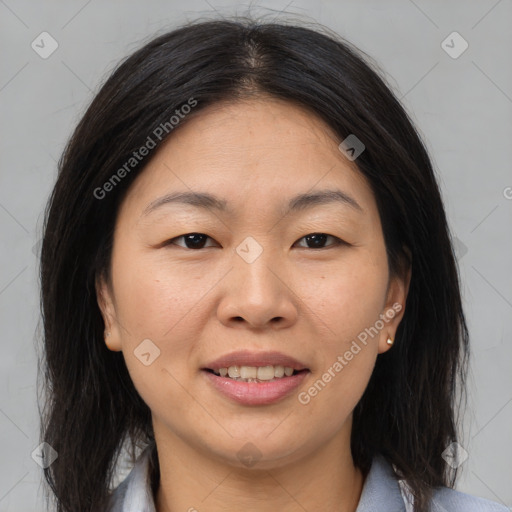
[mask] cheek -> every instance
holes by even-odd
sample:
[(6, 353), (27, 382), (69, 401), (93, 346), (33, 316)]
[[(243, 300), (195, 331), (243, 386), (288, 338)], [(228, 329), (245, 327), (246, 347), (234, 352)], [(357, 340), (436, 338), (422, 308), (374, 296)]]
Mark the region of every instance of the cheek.
[(114, 261), (114, 286), (117, 292), (118, 302), (116, 309), (121, 321), (129, 325), (130, 331), (146, 337), (153, 336), (160, 339), (165, 339), (182, 336), (183, 332), (182, 326), (188, 324), (197, 304), (199, 304), (209, 281), (207, 272), (202, 276), (195, 272), (190, 272), (180, 267), (167, 262), (162, 258), (153, 258), (134, 250), (125, 252), (130, 257), (120, 257)]
[[(181, 396), (181, 402), (186, 403), (179, 384), (190, 379), (188, 363), (191, 359), (196, 344), (204, 327), (205, 315), (200, 313), (201, 301), (206, 292), (214, 283), (213, 277), (201, 279), (187, 272), (178, 272), (171, 266), (145, 258), (133, 250), (128, 258), (119, 258), (114, 261), (114, 284), (117, 299), (116, 310), (121, 329), (123, 355), (132, 379), (137, 390), (150, 407), (159, 405), (151, 403), (156, 399), (154, 389), (161, 389), (165, 396)], [(180, 401), (176, 400), (174, 405), (178, 407)], [(152, 361), (148, 366), (143, 363)], [(142, 353), (140, 347), (146, 347)], [(149, 357), (141, 355), (149, 353)]]
[(322, 319), (328, 327), (317, 348), (318, 365), (308, 385), (299, 397), (299, 401), (309, 414), (323, 419), (321, 428), (326, 436), (333, 435), (351, 413), (364, 393), (372, 373), (378, 353), (377, 334), (375, 327), (385, 301), (387, 278), (387, 268), (379, 264), (361, 264), (366, 260), (362, 255), (349, 264), (347, 263), (335, 270), (316, 280), (318, 285), (308, 299), (311, 308), (318, 318)]
[[(122, 351), (131, 378), (139, 394), (152, 411), (165, 411), (171, 408), (177, 416), (189, 417), (190, 400), (186, 384), (192, 377), (190, 363), (203, 327), (204, 318), (200, 314), (201, 298), (205, 292), (199, 282), (183, 274), (170, 274), (170, 270), (146, 265), (137, 266), (132, 260), (132, 274), (120, 288), (119, 296), (123, 302), (120, 306), (121, 320), (126, 328), (122, 335)], [(150, 353), (148, 360), (153, 361), (148, 365), (144, 364), (144, 353)], [(148, 347), (143, 351), (139, 350), (141, 346)]]
[(334, 267), (315, 277), (315, 291), (308, 298), (311, 308), (329, 327), (326, 335), (318, 345), (319, 365), (311, 380), (310, 386), (304, 390), (301, 403), (314, 415), (325, 418), (324, 428), (333, 433), (352, 411), (362, 396), (371, 376), (378, 353), (376, 323), (385, 303), (388, 277), (387, 261), (385, 257), (375, 257), (376, 251), (359, 249)]
[(386, 297), (388, 275), (387, 268), (387, 261), (377, 260), (367, 251), (358, 251), (329, 268), (323, 270), (320, 274), (312, 273), (311, 278), (303, 283), (308, 285), (309, 291), (304, 289), (304, 302), (328, 326), (327, 337), (335, 349), (342, 349), (345, 343), (357, 337), (359, 333), (375, 324), (384, 306)]

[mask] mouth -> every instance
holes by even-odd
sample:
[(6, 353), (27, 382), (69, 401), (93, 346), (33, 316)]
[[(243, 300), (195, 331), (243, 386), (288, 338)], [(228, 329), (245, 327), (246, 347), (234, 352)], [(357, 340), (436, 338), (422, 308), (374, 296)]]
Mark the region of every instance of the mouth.
[(201, 368), (201, 373), (206, 377), (206, 381), (223, 396), (242, 405), (268, 405), (279, 401), (292, 394), (295, 389), (300, 385), (311, 371), (305, 364), (289, 356), (276, 352), (267, 352), (261, 353), (246, 351), (239, 351), (220, 357)]
[(215, 360), (210, 362), (201, 369), (217, 376), (245, 382), (267, 382), (290, 377), (299, 373), (309, 371), (305, 364), (292, 357), (279, 352), (254, 352), (246, 350), (231, 353), (220, 357)]
[(309, 372), (308, 368), (297, 370), (287, 366), (278, 365), (254, 366), (242, 366), (234, 365), (232, 366), (213, 369), (205, 368), (203, 370), (219, 377), (227, 378), (241, 382), (252, 382), (259, 383), (272, 382), (303, 373)]

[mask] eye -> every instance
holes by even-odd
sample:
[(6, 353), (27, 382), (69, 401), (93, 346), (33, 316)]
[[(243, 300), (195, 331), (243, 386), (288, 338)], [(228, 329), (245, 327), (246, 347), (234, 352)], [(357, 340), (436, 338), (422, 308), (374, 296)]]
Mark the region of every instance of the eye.
[[(188, 249), (196, 250), (208, 247), (212, 247), (215, 245), (206, 246), (205, 244), (208, 239), (213, 240), (209, 236), (202, 233), (189, 233), (174, 238), (167, 241), (165, 245), (176, 245)], [(345, 244), (347, 243), (335, 236), (323, 233), (311, 233), (300, 239), (297, 243), (304, 239), (307, 246), (302, 245), (303, 248), (314, 249), (320, 249)], [(325, 246), (326, 240), (330, 237), (335, 242)], [(174, 242), (183, 238), (184, 245)]]
[[(169, 240), (165, 245), (177, 245), (184, 248), (189, 249), (200, 249), (204, 248), (206, 240), (209, 239), (213, 240), (208, 236), (202, 233), (191, 233), (182, 235)], [(185, 246), (175, 243), (174, 240), (184, 239)]]
[(335, 246), (345, 244), (345, 242), (337, 237), (328, 234), (322, 233), (311, 233), (298, 240), (305, 240), (306, 244), (310, 244), (313, 246), (305, 248), (314, 249), (320, 249), (324, 248), (323, 246), (328, 238), (332, 238), (335, 242), (327, 246), (327, 248), (330, 246)]

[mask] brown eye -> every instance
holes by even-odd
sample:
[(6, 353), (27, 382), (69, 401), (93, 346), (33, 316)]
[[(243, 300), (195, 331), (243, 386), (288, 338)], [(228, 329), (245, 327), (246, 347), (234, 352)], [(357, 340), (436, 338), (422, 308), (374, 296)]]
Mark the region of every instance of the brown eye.
[(306, 248), (314, 249), (325, 248), (324, 245), (328, 238), (332, 238), (335, 242), (326, 247), (332, 246), (336, 246), (344, 243), (342, 240), (332, 235), (327, 234), (323, 233), (312, 233), (300, 239), (301, 240), (305, 240), (308, 245)]
[[(212, 239), (208, 236), (204, 234), (200, 233), (191, 233), (183, 235), (174, 238), (168, 241), (166, 245), (178, 245), (187, 249), (200, 249), (204, 248), (207, 239)], [(178, 244), (173, 241), (183, 239), (185, 245)]]

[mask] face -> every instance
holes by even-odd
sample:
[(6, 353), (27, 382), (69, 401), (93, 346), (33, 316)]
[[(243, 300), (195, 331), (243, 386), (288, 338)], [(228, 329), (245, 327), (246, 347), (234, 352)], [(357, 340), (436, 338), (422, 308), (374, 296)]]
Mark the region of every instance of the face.
[[(122, 352), (136, 389), (151, 410), (157, 442), (182, 443), (203, 454), (237, 467), (244, 464), (242, 454), (252, 450), (260, 456), (259, 467), (274, 467), (302, 459), (335, 442), (345, 446), (349, 442), (353, 410), (367, 386), (378, 354), (390, 349), (386, 339), (393, 339), (404, 309), (408, 280), (390, 276), (380, 219), (373, 193), (357, 167), (338, 150), (339, 140), (322, 121), (309, 112), (279, 100), (261, 98), (209, 107), (180, 127), (159, 150), (131, 186), (118, 212), (112, 257), (112, 287), (98, 279), (98, 299), (108, 332), (107, 348)], [(269, 382), (244, 382), (218, 374), (223, 367), (237, 367), (245, 375), (276, 379)], [(176, 193), (212, 195), (216, 200), (167, 201), (160, 198)], [(281, 366), (295, 369), (293, 375), (281, 377)]]

